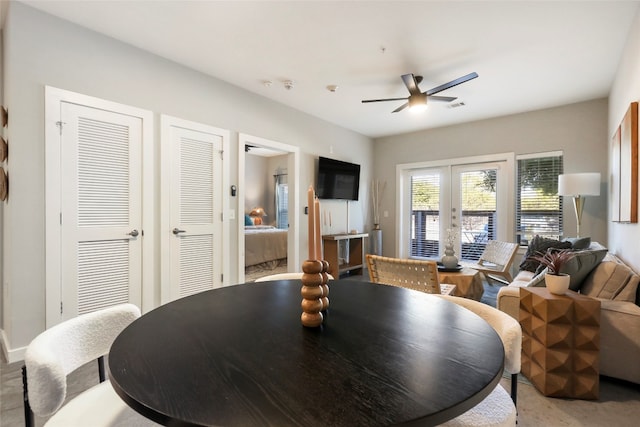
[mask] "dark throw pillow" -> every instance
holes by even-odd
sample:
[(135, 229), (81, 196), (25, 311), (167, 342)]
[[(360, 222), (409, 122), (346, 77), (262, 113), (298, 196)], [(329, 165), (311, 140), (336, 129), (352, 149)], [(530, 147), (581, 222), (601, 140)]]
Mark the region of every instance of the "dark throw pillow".
[(571, 243), (572, 245), (572, 249), (575, 250), (582, 250), (587, 249), (590, 247), (591, 243), (591, 238), (589, 237), (584, 237), (580, 238), (580, 237), (575, 238), (571, 237), (566, 237), (568, 238), (563, 239), (563, 241), (567, 241)]
[(245, 226), (253, 226), (254, 224), (250, 216), (246, 214), (245, 215)]
[(565, 241), (566, 242), (541, 237), (536, 235), (529, 244), (527, 251), (519, 268), (526, 271), (535, 272), (540, 264), (539, 262), (529, 258), (538, 253), (544, 254), (549, 248), (564, 249), (568, 249), (572, 248), (571, 242)]

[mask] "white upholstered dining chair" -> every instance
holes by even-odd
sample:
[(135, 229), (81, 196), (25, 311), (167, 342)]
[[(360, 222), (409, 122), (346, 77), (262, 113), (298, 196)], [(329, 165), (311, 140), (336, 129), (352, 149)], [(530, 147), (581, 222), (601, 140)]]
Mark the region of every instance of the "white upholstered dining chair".
[(499, 384), (483, 401), (463, 414), (443, 424), (443, 426), (453, 427), (472, 426), (476, 427), (485, 426), (515, 426), (517, 418), (517, 377), (521, 367), (522, 330), (519, 322), (508, 315), (486, 304), (465, 298), (441, 295), (439, 297), (444, 298), (475, 313), (487, 322), (496, 332), (503, 343), (505, 351), (505, 371), (511, 374), (511, 389), (510, 394)]
[[(59, 324), (41, 333), (27, 347), (23, 372), (25, 423), (27, 427), (34, 426), (34, 414), (40, 417), (49, 417), (45, 425), (49, 427), (58, 426), (64, 427), (83, 426), (158, 426), (129, 407), (115, 392), (109, 381), (105, 380), (104, 363), (104, 355), (108, 353), (114, 340), (123, 329), (140, 316), (140, 310), (134, 304), (122, 304), (82, 315)], [(65, 402), (67, 395), (67, 375), (84, 365), (98, 359), (99, 384), (86, 390)]]
[[(294, 273), (281, 273), (269, 275), (257, 278), (254, 282), (261, 282), (277, 280), (294, 280), (301, 279), (303, 274), (302, 272), (296, 272)], [(328, 274), (329, 281), (334, 279), (332, 275)]]

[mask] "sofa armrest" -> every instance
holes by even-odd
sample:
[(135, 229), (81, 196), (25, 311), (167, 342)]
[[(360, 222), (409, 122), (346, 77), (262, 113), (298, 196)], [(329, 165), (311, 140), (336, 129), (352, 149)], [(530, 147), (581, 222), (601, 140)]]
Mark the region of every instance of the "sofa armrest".
[(640, 364), (638, 364), (638, 357), (640, 350), (640, 307), (630, 302), (611, 300), (603, 300), (598, 298), (601, 302), (600, 337), (600, 373), (604, 375), (627, 380), (640, 384)]
[(514, 286), (506, 286), (500, 288), (497, 296), (496, 303), (496, 307), (501, 311), (509, 315), (515, 319), (515, 320), (519, 321), (520, 293), (520, 287)]

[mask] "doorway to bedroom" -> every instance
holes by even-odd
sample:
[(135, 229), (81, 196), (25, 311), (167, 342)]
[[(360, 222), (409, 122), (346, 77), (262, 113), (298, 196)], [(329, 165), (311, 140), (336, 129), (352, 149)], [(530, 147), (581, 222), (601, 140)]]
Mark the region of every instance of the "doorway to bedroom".
[(299, 204), (295, 183), (299, 181), (299, 151), (297, 147), (249, 135), (239, 134), (238, 164), (239, 181), (238, 190), (238, 282), (252, 281), (261, 276), (287, 271), (299, 264), (298, 208)]

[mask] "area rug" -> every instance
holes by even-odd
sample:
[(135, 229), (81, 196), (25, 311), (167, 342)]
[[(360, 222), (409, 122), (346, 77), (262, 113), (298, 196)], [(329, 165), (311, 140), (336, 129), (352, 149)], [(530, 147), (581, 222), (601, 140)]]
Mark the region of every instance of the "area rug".
[(287, 273), (287, 260), (280, 260), (280, 261), (264, 263), (257, 265), (252, 266), (245, 269), (245, 282), (253, 282), (257, 279), (265, 276), (274, 274)]

